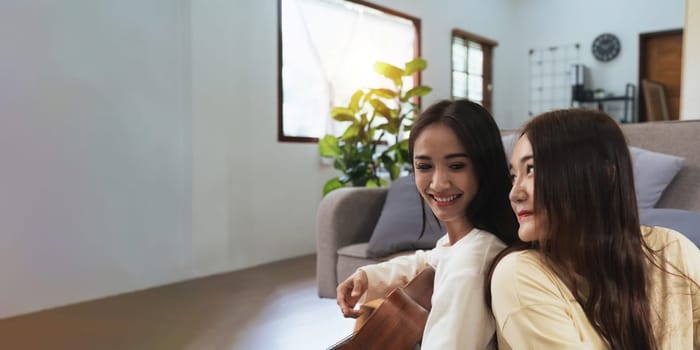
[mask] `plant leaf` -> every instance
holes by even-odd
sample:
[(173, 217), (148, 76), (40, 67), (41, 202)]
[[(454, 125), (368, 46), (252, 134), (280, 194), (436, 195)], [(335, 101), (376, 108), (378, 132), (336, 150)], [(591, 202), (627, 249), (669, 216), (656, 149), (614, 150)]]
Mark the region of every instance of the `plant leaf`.
[(377, 96), (384, 98), (391, 99), (396, 97), (397, 96), (397, 92), (393, 90), (389, 89), (381, 88), (383, 89), (371, 89), (371, 93), (375, 94)]
[(401, 167), (399, 165), (395, 164), (391, 164), (388, 168), (390, 174), (390, 178), (393, 180), (397, 178), (400, 174)]
[(384, 117), (388, 120), (391, 119), (391, 112), (389, 108), (387, 107), (385, 103), (378, 99), (371, 99), (369, 102), (375, 110), (377, 114)]
[(410, 61), (405, 64), (405, 69), (404, 74), (405, 76), (409, 76), (415, 73), (416, 72), (424, 70), (427, 66), (427, 61), (419, 57), (418, 57)]
[(388, 133), (392, 135), (396, 135), (398, 132), (400, 128), (400, 123), (399, 119), (395, 118), (388, 121), (388, 124), (386, 128), (384, 128)]
[(376, 129), (381, 130), (387, 130), (387, 132), (390, 128), (390, 124), (388, 123), (384, 123), (377, 126)]
[(347, 128), (341, 137), (344, 140), (348, 141), (358, 136), (359, 133), (361, 128), (360, 128), (359, 124), (353, 124)]
[(329, 180), (324, 184), (323, 190), (323, 194), (324, 198), (330, 192), (339, 188), (345, 187), (345, 184), (341, 183), (341, 182), (338, 177), (336, 177)]
[(354, 117), (354, 113), (355, 113), (352, 109), (344, 107), (333, 107), (330, 112), (331, 116), (334, 120), (341, 121), (348, 121), (355, 122), (356, 118)]
[(400, 143), (395, 144), (399, 150), (405, 151), (407, 152), (409, 148), (409, 146), (408, 139), (404, 139), (400, 141), (398, 142)]
[(361, 98), (362, 98), (364, 94), (363, 90), (359, 89), (352, 95), (348, 108), (353, 111), (352, 115), (359, 111), (360, 107), (359, 106), (359, 102)]
[(366, 182), (365, 186), (369, 188), (373, 188), (380, 187), (380, 183), (378, 182), (374, 179), (370, 179)]
[(341, 158), (336, 158), (334, 162), (334, 168), (344, 173), (346, 170), (346, 165), (343, 159)]
[(319, 152), (320, 156), (325, 157), (329, 157), (336, 158), (341, 155), (341, 150), (339, 146), (339, 141), (337, 137), (329, 134), (326, 134), (319, 142)]
[(383, 62), (376, 62), (373, 67), (376, 72), (388, 78), (393, 81), (397, 85), (401, 85), (401, 79), (404, 74), (404, 70), (390, 64)]
[(421, 96), (421, 97), (426, 95), (432, 91), (432, 88), (427, 86), (419, 85), (421, 86), (418, 86), (414, 87), (407, 91), (402, 99), (402, 101), (406, 101), (415, 96)]

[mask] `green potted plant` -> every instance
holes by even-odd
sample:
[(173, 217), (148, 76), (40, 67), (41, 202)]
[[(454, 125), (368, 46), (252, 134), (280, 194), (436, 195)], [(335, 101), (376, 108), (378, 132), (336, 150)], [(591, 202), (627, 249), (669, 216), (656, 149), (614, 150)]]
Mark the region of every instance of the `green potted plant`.
[(403, 138), (404, 131), (409, 130), (419, 111), (416, 99), (426, 95), (433, 89), (427, 86), (419, 85), (404, 91), (403, 79), (423, 70), (427, 67), (427, 62), (420, 57), (406, 63), (403, 69), (384, 62), (375, 62), (373, 69), (379, 74), (389, 79), (392, 83), (391, 88), (367, 88), (357, 90), (352, 96), (347, 106), (332, 107), (331, 116), (336, 121), (347, 122), (347, 126), (341, 136), (325, 135), (319, 142), (319, 152), (321, 157), (333, 159), (334, 168), (339, 170), (343, 174), (326, 181), (323, 190), (323, 196), (335, 189), (348, 186), (358, 186), (377, 187), (386, 185), (386, 181), (379, 176), (381, 171), (386, 171), (392, 181), (398, 177), (402, 169), (409, 164), (407, 139)]

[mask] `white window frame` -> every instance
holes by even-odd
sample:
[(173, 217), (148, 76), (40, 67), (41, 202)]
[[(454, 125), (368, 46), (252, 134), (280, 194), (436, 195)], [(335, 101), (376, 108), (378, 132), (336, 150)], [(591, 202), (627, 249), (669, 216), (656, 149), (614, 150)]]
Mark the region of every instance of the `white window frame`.
[[(469, 98), (475, 102), (482, 104), (486, 109), (491, 110), (492, 104), (493, 82), (492, 72), (493, 62), (493, 50), (499, 44), (495, 41), (460, 29), (453, 29), (451, 40), (451, 92), (452, 98)], [(482, 54), (480, 69), (480, 73), (474, 74), (482, 78), (481, 91), (481, 98), (477, 99), (472, 96), (478, 96), (478, 92), (470, 91), (468, 83), (463, 87), (460, 83), (459, 88), (464, 90), (465, 94), (455, 94), (458, 84), (455, 80), (455, 74), (465, 74), (468, 78), (470, 74), (469, 68), (470, 64), (468, 55), (466, 62), (456, 62), (456, 56), (454, 50), (457, 41), (461, 42), (465, 50), (470, 51), (470, 45), (474, 45), (479, 47)], [(456, 70), (455, 67), (463, 65), (468, 68), (464, 70)]]

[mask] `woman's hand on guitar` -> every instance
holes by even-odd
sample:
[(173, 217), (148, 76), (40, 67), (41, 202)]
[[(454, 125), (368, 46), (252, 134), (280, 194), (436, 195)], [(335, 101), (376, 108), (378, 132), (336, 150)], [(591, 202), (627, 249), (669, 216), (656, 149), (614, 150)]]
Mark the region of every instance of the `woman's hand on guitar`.
[(356, 318), (360, 316), (362, 312), (354, 308), (357, 302), (360, 298), (368, 289), (368, 279), (366, 273), (361, 270), (357, 270), (354, 274), (349, 277), (337, 287), (337, 302), (340, 307), (342, 312), (345, 317)]

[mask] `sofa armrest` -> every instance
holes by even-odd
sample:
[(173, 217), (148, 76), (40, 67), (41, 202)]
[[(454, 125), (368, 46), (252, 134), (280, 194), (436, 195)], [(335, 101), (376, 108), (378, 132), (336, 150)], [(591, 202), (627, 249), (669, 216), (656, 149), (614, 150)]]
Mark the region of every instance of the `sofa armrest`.
[(317, 280), (319, 296), (324, 297), (335, 298), (335, 291), (337, 283), (337, 273), (338, 249), (351, 244), (368, 242), (380, 215), (388, 190), (387, 188), (348, 187), (336, 190), (326, 195), (321, 202), (317, 214), (317, 230), (316, 234), (317, 252)]

